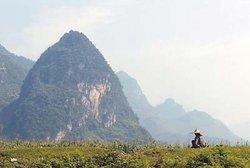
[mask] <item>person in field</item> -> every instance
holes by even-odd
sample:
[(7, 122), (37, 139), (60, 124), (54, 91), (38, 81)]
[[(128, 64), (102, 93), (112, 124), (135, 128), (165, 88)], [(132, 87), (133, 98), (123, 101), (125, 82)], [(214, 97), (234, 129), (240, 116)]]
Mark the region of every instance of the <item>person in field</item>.
[(193, 133), (195, 134), (195, 138), (196, 139), (192, 140), (192, 148), (203, 148), (208, 146), (203, 137), (202, 139), (202, 135), (203, 136), (200, 130), (196, 129), (195, 130)]

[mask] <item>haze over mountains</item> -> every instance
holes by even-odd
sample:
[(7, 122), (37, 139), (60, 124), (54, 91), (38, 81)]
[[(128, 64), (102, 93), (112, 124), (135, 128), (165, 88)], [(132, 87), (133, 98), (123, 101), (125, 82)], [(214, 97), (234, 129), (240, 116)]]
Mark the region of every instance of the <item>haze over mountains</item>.
[(46, 50), (35, 64), (28, 74), (23, 84), (19, 98), (6, 107), (3, 111), (1, 117), (4, 126), (3, 133), (8, 138), (34, 139), (41, 140), (54, 140), (58, 141), (63, 140), (115, 140), (148, 142), (152, 139), (149, 133), (139, 125), (138, 119), (130, 107), (123, 93), (119, 80), (102, 55), (89, 40), (86, 36), (81, 33), (75, 31), (71, 31), (64, 35), (58, 42)]
[(1, 45), (0, 46), (0, 111), (5, 106), (18, 97), (22, 83), (30, 68), (33, 66), (34, 62), (21, 56), (17, 56), (14, 54), (10, 52)]
[(131, 106), (140, 118), (140, 123), (151, 133), (153, 137), (162, 142), (177, 143), (189, 143), (192, 135), (188, 134), (196, 128), (202, 129), (210, 142), (218, 143), (222, 140), (235, 141), (241, 139), (235, 135), (220, 121), (213, 118), (209, 115), (207, 113), (195, 110), (190, 112), (186, 112), (182, 106), (170, 98), (166, 99), (163, 103), (155, 107), (151, 106), (142, 91), (136, 80), (124, 72), (120, 70), (117, 74), (123, 86), (123, 90)]
[(154, 106), (164, 101), (167, 95), (190, 109), (201, 109), (230, 126), (250, 121), (250, 93), (249, 89), (250, 77), (250, 52), (249, 48), (250, 38), (249, 10), (250, 4), (248, 0), (223, 0), (218, 4), (218, 0), (202, 1), (154, 1), (146, 3), (142, 0), (136, 1), (129, 0), (123, 1), (110, 0), (104, 1), (76, 1), (43, 1), (39, 2), (30, 0), (24, 1), (15, 1), (1, 0), (0, 5), (1, 29), (1, 44), (5, 44), (8, 49), (36, 61), (42, 52), (51, 44), (55, 43), (63, 34), (73, 28), (83, 32), (92, 39), (105, 56), (114, 70), (120, 69), (135, 75), (148, 99)]
[(195, 110), (187, 113), (184, 108), (173, 99), (169, 98), (159, 105), (155, 107), (151, 105), (142, 91), (137, 81), (126, 73), (122, 71), (115, 74), (100, 52), (84, 34), (74, 31), (68, 33), (64, 34), (58, 42), (46, 50), (35, 64), (31, 61), (23, 57), (19, 57), (7, 51), (4, 47), (0, 46), (0, 94), (0, 118), (3, 129), (2, 135), (6, 138), (12, 139), (17, 138), (23, 139), (52, 140), (58, 141), (65, 140), (90, 140), (111, 141), (115, 140), (148, 142), (152, 140), (151, 134), (157, 141), (172, 143), (188, 143), (193, 136), (189, 133), (196, 128), (202, 129), (207, 137), (212, 142), (219, 142), (222, 140), (230, 140), (235, 141), (239, 138), (230, 131), (222, 122), (215, 119), (205, 112)]

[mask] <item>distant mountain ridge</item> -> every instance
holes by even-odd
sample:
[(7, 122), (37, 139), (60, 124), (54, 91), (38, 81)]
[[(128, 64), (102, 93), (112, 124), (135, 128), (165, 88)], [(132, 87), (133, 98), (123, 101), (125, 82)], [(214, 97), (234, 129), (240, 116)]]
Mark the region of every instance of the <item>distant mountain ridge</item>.
[(239, 124), (231, 125), (230, 128), (236, 133), (241, 136), (245, 139), (249, 141), (250, 141), (250, 134), (249, 130), (250, 126), (250, 121), (246, 122), (244, 122)]
[(43, 140), (53, 140), (57, 141), (66, 140), (90, 140), (111, 141), (115, 140), (148, 142), (152, 140), (150, 134), (139, 125), (138, 119), (129, 105), (126, 98), (123, 93), (119, 80), (100, 52), (84, 34), (75, 31), (71, 31), (62, 36), (60, 40), (44, 52), (29, 72), (23, 84), (19, 98), (4, 109), (1, 117), (4, 125), (3, 134), (10, 139), (17, 138), (28, 140), (30, 139)]
[[(162, 142), (175, 143), (189, 143), (193, 135), (188, 134), (197, 128), (203, 130), (207, 138), (211, 142), (218, 143), (223, 140), (224, 141), (235, 141), (240, 138), (235, 135), (220, 121), (215, 119), (205, 112), (195, 110), (190, 112), (186, 112), (180, 104), (176, 103), (174, 99), (168, 98), (161, 104), (155, 107), (150, 105), (148, 101), (142, 92), (136, 80), (128, 75), (126, 72), (121, 71), (116, 73), (122, 83), (124, 92), (131, 106), (141, 119), (140, 121), (143, 126), (149, 131), (154, 138)], [(134, 90), (127, 90), (132, 88)], [(150, 106), (152, 107), (148, 108)]]
[(21, 56), (17, 56), (14, 54), (10, 52), (4, 47), (0, 44), (0, 110), (12, 101), (16, 99), (19, 95), (20, 89), (24, 79), (28, 72), (31, 68), (33, 66), (34, 62), (26, 58)]
[(159, 105), (155, 107), (155, 110), (158, 116), (161, 117), (174, 118), (179, 117), (185, 114), (186, 114), (186, 112), (183, 107), (179, 104), (175, 102), (175, 100), (171, 98), (167, 98), (164, 103), (160, 104)]
[[(210, 141), (219, 142), (222, 140), (235, 140), (239, 138), (230, 131), (222, 122), (215, 119), (206, 113), (196, 110), (187, 113), (184, 108), (173, 99), (169, 98), (159, 105), (155, 107), (151, 105), (142, 91), (137, 81), (125, 72), (121, 71), (117, 73), (118, 79), (101, 54), (89, 40), (86, 36), (78, 32), (72, 31), (63, 36), (60, 41), (45, 51), (32, 69), (34, 62), (21, 56), (17, 56), (9, 51), (0, 44), (0, 111), (6, 107), (0, 115), (1, 120), (4, 124), (4, 134), (9, 138), (34, 139), (67, 140), (75, 139), (92, 140), (123, 140), (127, 141), (140, 140), (147, 142), (153, 140), (148, 132), (140, 126), (138, 122), (152, 134), (154, 138), (162, 142), (177, 143), (188, 143), (193, 135), (188, 133), (197, 128), (202, 129), (207, 137)], [(123, 96), (122, 89), (126, 97)], [(19, 98), (20, 89), (22, 90)]]
[(148, 101), (146, 97), (143, 93), (139, 85), (136, 80), (135, 80), (129, 76), (128, 75), (128, 74), (122, 71), (120, 71), (116, 73), (122, 85), (124, 93), (128, 100), (131, 106), (138, 116), (139, 118), (139, 120), (143, 120), (149, 117), (151, 117), (151, 113), (146, 113), (143, 111), (153, 112), (154, 108)]

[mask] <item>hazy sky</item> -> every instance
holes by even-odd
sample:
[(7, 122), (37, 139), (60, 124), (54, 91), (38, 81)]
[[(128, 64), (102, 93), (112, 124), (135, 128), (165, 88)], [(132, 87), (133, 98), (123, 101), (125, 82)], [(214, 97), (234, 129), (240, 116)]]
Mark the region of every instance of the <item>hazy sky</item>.
[(153, 104), (159, 104), (167, 97), (171, 97), (189, 109), (196, 109), (205, 111), (228, 124), (236, 124), (242, 122), (250, 121), (250, 0), (80, 0), (0, 0), (0, 43), (13, 52), (27, 57), (36, 60), (47, 47), (57, 41), (62, 34), (72, 29), (80, 31), (87, 35), (100, 50), (115, 70), (124, 70), (137, 79), (146, 95)]

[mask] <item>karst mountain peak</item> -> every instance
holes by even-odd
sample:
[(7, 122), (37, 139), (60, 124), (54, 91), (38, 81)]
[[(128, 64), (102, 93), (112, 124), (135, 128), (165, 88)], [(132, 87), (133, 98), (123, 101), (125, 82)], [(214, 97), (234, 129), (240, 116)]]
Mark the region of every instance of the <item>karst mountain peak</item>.
[(66, 140), (72, 139), (93, 140), (119, 140), (130, 141), (134, 140), (149, 141), (151, 138), (148, 132), (139, 125), (138, 119), (131, 108), (124, 94), (119, 80), (100, 52), (84, 34), (76, 31), (70, 31), (62, 36), (59, 41), (47, 49), (40, 57), (27, 76), (22, 87), (20, 96), (17, 100), (6, 107), (3, 113), (3, 120), (5, 127), (3, 131), (9, 138), (33, 139)]

